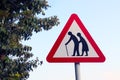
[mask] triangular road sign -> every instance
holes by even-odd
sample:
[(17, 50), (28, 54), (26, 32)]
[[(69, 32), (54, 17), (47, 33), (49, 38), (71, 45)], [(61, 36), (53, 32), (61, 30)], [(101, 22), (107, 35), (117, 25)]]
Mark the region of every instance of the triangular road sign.
[(105, 60), (105, 58), (102, 52), (97, 45), (85, 27), (79, 18), (76, 14), (72, 14), (69, 19), (59, 36), (52, 48), (47, 57), (47, 61), (50, 62), (104, 62)]

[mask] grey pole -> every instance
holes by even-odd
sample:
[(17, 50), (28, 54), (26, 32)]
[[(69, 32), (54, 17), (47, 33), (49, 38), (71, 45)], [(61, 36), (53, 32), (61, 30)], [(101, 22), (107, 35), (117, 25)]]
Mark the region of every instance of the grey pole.
[(74, 80), (81, 80), (80, 77), (80, 63), (74, 63), (75, 67), (75, 77), (76, 79)]

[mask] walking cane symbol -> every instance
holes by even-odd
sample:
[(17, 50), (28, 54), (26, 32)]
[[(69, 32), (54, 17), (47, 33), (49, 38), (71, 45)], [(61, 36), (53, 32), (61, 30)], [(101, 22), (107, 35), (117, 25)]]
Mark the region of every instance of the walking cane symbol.
[(68, 52), (67, 45), (65, 45), (67, 54), (67, 56), (69, 56)]

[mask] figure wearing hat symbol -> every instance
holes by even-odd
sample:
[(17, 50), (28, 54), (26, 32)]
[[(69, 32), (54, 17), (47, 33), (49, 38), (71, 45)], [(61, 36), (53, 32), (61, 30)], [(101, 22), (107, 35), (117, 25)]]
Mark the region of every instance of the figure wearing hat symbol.
[(82, 38), (81, 33), (77, 33), (77, 35), (80, 39), (79, 43), (82, 43), (82, 54), (79, 56), (83, 56), (85, 51), (86, 55), (84, 56), (88, 56), (88, 53), (89, 49), (87, 43), (83, 37)]
[(69, 40), (64, 44), (66, 45), (71, 41), (75, 42), (74, 43), (74, 48), (73, 55), (71, 56), (75, 56), (77, 53), (77, 56), (80, 56), (79, 51), (79, 42), (76, 36), (73, 34), (72, 33), (70, 30), (68, 33), (69, 36), (70, 34), (70, 36)]

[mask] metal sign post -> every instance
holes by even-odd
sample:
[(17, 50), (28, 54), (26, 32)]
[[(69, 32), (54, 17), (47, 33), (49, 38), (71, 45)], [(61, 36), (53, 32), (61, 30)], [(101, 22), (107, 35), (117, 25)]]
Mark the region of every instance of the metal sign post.
[(80, 77), (80, 63), (74, 63), (75, 69), (75, 77), (76, 79), (74, 80), (81, 80)]
[[(93, 39), (85, 27), (80, 19), (77, 14), (72, 14), (68, 20), (65, 26), (57, 39), (49, 53), (46, 59), (47, 59), (48, 62), (52, 62), (56, 63), (56, 62), (60, 63), (64, 63), (73, 62), (75, 67), (75, 77), (76, 79), (74, 80), (81, 80), (80, 69), (80, 62), (103, 62), (105, 61), (105, 57), (102, 52), (99, 48), (98, 46)], [(79, 48), (80, 46), (80, 50)], [(79, 45), (80, 44), (82, 45)]]

